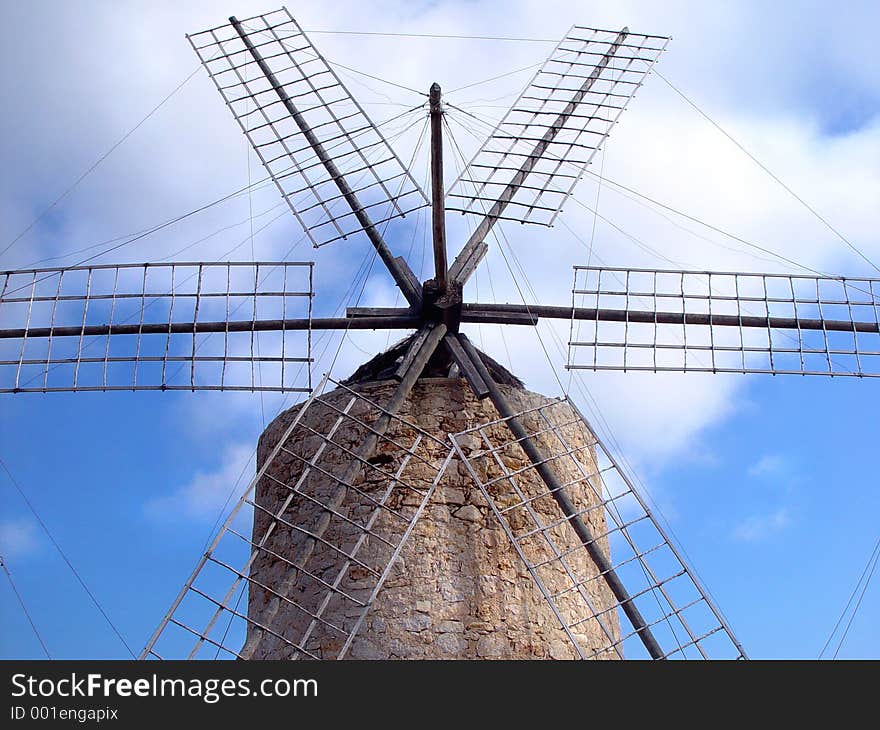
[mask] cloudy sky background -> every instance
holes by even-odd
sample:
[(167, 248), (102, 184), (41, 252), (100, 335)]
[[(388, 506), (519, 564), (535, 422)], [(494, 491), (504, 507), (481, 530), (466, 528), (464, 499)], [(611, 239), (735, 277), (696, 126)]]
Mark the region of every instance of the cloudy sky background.
[[(580, 373), (570, 391), (657, 502), (752, 655), (816, 657), (837, 619), (876, 541), (880, 498), (876, 477), (878, 382), (851, 379)], [(877, 214), (880, 197), (880, 76), (871, 31), (880, 19), (876, 3), (843, 2), (831, 16), (821, 3), (554, 2), (302, 3), (288, 5), (306, 31), (364, 31), (560, 38), (572, 23), (674, 36), (658, 69), (875, 262), (880, 261)], [(283, 404), (280, 397), (231, 394), (111, 393), (7, 396), (0, 411), (0, 456), (136, 653), (141, 648), (195, 562), (230, 491), (245, 484), (257, 435)], [(234, 3), (9, 3), (5, 13), (13, 29), (2, 48), (4, 107), (0, 126), (5, 174), (0, 182), (0, 251), (198, 67), (184, 34), (274, 8), (238, 0)], [(1, 257), (2, 269), (74, 263), (101, 249), (94, 244), (144, 229), (238, 190), (264, 175), (208, 78), (201, 70)], [(855, 276), (878, 273), (656, 76), (651, 76), (592, 168), (640, 192), (813, 269)], [(698, 225), (619, 194), (607, 185), (598, 190), (599, 212), (633, 238), (598, 220), (590, 254), (592, 215), (570, 202), (554, 230), (508, 225), (504, 233), (528, 275), (529, 301), (568, 304), (572, 265), (590, 260), (608, 265), (770, 271), (794, 268)], [(313, 251), (274, 191), (266, 186), (106, 255), (100, 262), (272, 258), (315, 259), (319, 314), (332, 314), (371, 249), (343, 242)], [(447, 95), (449, 101), (491, 124), (500, 117), (553, 43), (377, 37), (314, 32), (312, 39), (330, 60), (418, 90), (437, 80), (447, 91), (518, 69), (530, 69)], [(22, 502), (6, 474), (0, 474), (0, 549), (51, 650), (58, 657), (127, 656)], [(567, 324), (530, 330), (472, 329), (471, 337), (542, 393), (560, 392), (549, 362), (535, 354), (543, 342), (564, 385)], [(411, 92), (339, 69), (343, 79), (377, 123), (424, 101)], [(522, 302), (504, 259), (495, 247), (467, 293), (471, 299)], [(880, 635), (870, 619), (880, 608), (876, 583), (868, 590), (840, 656), (878, 656)], [(0, 645), (4, 657), (38, 656), (41, 651), (6, 585), (0, 594), (6, 626)], [(389, 341), (389, 334), (358, 332), (343, 347), (333, 373), (341, 378)], [(394, 304), (396, 290), (377, 264), (362, 291), (361, 304)], [(450, 108), (451, 130), (467, 156), (487, 127)], [(416, 239), (412, 264), (430, 269), (429, 241), (400, 236), (391, 246), (403, 254)], [(316, 344), (316, 374), (328, 366), (339, 343), (335, 335)], [(587, 175), (574, 196), (591, 208), (597, 199), (596, 182)], [(410, 159), (421, 123), (394, 143), (401, 158)], [(464, 231), (459, 217), (450, 220), (450, 247), (459, 247)], [(385, 128), (391, 136), (419, 118), (417, 111)], [(263, 231), (249, 239), (251, 206)], [(419, 179), (427, 173), (421, 156), (415, 165)]]

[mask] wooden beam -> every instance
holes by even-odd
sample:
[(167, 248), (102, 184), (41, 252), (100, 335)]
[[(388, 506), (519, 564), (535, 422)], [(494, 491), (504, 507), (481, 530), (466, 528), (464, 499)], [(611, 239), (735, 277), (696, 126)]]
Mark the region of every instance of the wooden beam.
[(450, 279), (459, 282), (463, 288), (463, 282), (467, 281), (488, 252), (488, 244), (482, 242), (473, 248), (471, 253), (465, 258), (460, 260), (457, 257), (450, 272)]
[(481, 400), (489, 396), (490, 392), (487, 384), (474, 365), (459, 340), (459, 334), (447, 334), (443, 340), (452, 358), (458, 366), (460, 371), (468, 382), (475, 395)]
[(417, 315), (401, 316), (378, 316), (351, 318), (328, 318), (240, 321), (229, 322), (223, 321), (188, 323), (103, 324), (97, 325), (6, 329), (0, 330), (0, 340), (29, 338), (97, 336), (116, 335), (189, 334), (235, 332), (293, 331), (297, 330), (394, 329), (406, 329), (417, 328), (422, 322)]
[(772, 329), (798, 329), (869, 333), (880, 333), (880, 323), (865, 321), (839, 320), (827, 320), (811, 318), (793, 318), (746, 315), (727, 315), (702, 313), (658, 312), (651, 310), (576, 308), (565, 306), (464, 303), (462, 321), (475, 321), (470, 318), (476, 315), (484, 317), (483, 321), (497, 321), (505, 315), (519, 314), (540, 318), (573, 319), (591, 321), (629, 322), (633, 323), (706, 325)]
[[(833, 320), (691, 313), (659, 312), (640, 310), (618, 310), (539, 305), (485, 304), (465, 303), (460, 320), (465, 323), (502, 324), (533, 326), (542, 318), (595, 321), (626, 322), (641, 324), (678, 324), (769, 329), (780, 329), (859, 333), (880, 333), (880, 324), (867, 321)], [(423, 323), (420, 316), (405, 308), (351, 308), (346, 318), (327, 318), (242, 321), (229, 322), (221, 321), (186, 323), (105, 324), (0, 329), (0, 340), (9, 339), (122, 335), (137, 335), (283, 331), (312, 330), (346, 330), (415, 329)]]
[(417, 312), (410, 308), (384, 307), (348, 307), (346, 310), (346, 318), (376, 317), (411, 317), (418, 316)]
[(445, 196), (443, 174), (442, 113), (441, 102), (441, 87), (435, 82), (430, 88), (429, 99), (430, 106), (431, 144), (432, 213), (432, 230), (435, 276), (438, 291), (441, 296), (445, 293), (447, 285), (447, 267), (445, 216)]
[(536, 315), (525, 312), (496, 312), (490, 311), (482, 312), (479, 311), (475, 312), (462, 312), (461, 321), (466, 323), (489, 324), (524, 325), (532, 326), (536, 325), (539, 319)]
[(412, 365), (422, 346), (432, 331), (431, 325), (424, 325), (416, 334), (394, 375), (395, 379), (402, 380)]

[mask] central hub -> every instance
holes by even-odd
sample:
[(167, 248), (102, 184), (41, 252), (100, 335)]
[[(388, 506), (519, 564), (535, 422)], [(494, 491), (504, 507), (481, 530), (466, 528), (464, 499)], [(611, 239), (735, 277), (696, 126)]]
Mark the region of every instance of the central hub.
[(422, 317), (424, 321), (435, 322), (443, 322), (450, 333), (457, 333), (460, 325), (463, 297), (462, 299), (463, 285), (453, 279), (447, 282), (445, 291), (441, 292), (436, 279), (428, 279), (423, 283), (422, 294)]

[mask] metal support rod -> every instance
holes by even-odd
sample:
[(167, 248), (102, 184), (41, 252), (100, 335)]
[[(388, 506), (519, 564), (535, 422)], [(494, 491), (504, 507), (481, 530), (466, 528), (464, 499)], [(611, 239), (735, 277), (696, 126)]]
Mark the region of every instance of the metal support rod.
[[(365, 462), (372, 457), (379, 442), (390, 426), (396, 413), (409, 396), (419, 376), (446, 333), (446, 326), (441, 323), (434, 325), (425, 325), (428, 331), (427, 338), (414, 338), (411, 347), (416, 351), (406, 372), (380, 415), (362, 441), (351, 463), (339, 480), (338, 485), (308, 538), (304, 541), (297, 554), (291, 562), (301, 570), (311, 557), (319, 540), (328, 529), (333, 511), (338, 511), (348, 492), (348, 486), (354, 483)], [(241, 657), (245, 659), (252, 657), (262, 639), (263, 631), (253, 633), (241, 652)], [(286, 597), (296, 581), (298, 570), (292, 569), (278, 587), (277, 594)], [(271, 623), (280, 604), (276, 604), (275, 609), (264, 621), (265, 626), (271, 629)]]
[(491, 400), (552, 495), (601, 574), (642, 642), (653, 659), (663, 658), (664, 653), (652, 633), (648, 625), (617, 575), (610, 560), (596, 543), (591, 531), (581, 518), (577, 509), (525, 428), (519, 420), (509, 402), (492, 378), (475, 349), (466, 336), (459, 334), (459, 340), (488, 387)]
[(464, 266), (487, 236), (531, 171), (537, 164), (560, 131), (564, 129), (567, 122), (579, 104), (590, 90), (629, 34), (629, 30), (625, 27), (618, 34), (593, 70), (553, 122), (549, 124), (547, 130), (497, 199), (454, 261), (449, 272), (450, 278), (464, 285), (471, 273), (464, 271)]
[(418, 306), (421, 301), (421, 295), (417, 287), (413, 286), (412, 282), (415, 278), (404, 260), (394, 257), (355, 194), (334, 162), (310, 127), (268, 65), (243, 29), (240, 22), (232, 15), (229, 20), (253, 58), (288, 111), (336, 185), (407, 300), (412, 306)]
[(445, 217), (445, 196), (443, 176), (443, 151), (442, 128), (441, 88), (437, 83), (433, 83), (430, 90), (431, 160), (432, 202), (432, 224), (435, 277), (439, 295), (445, 293), (447, 286), (447, 268)]

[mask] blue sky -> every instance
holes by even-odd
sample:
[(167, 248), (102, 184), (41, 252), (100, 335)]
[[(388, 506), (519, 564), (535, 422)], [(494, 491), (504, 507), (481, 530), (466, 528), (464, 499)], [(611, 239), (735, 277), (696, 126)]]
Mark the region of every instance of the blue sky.
[[(877, 541), (880, 504), (876, 467), (880, 382), (854, 379), (583, 373), (582, 378), (625, 456), (655, 498), (751, 656), (816, 657)], [(351, 3), (290, 5), (304, 28), (558, 37), (574, 22), (674, 36), (659, 69), (870, 256), (880, 261), (876, 214), (880, 191), (880, 70), (870, 62), (879, 12), (874, 3), (845, 3), (831, 18), (821, 3), (655, 3), (503, 3), (383, 3), (357, 13)], [(262, 425), (281, 407), (280, 398), (232, 394), (108, 393), (4, 396), (0, 410), (0, 455), (134, 651), (140, 650), (193, 566), (229, 493), (244, 470)], [(17, 33), (3, 46), (5, 114), (0, 127), (6, 174), (0, 186), (0, 249), (197, 66), (183, 34), (272, 7), (250, 3), (24, 4), (8, 10)], [(73, 264), (73, 251), (177, 215), (247, 184), (249, 151), (205, 75), (198, 74), (2, 257), (0, 268), (24, 267), (51, 256)], [(604, 172), (621, 182), (816, 269), (869, 276), (870, 268), (654, 76), (635, 101), (606, 147)], [(123, 657), (127, 655), (33, 519), (6, 477), (0, 473), (0, 549), (54, 657)], [(313, 38), (329, 58), (417, 89), (436, 79), (448, 90), (542, 61), (547, 44), (371, 38), (317, 34)], [(692, 268), (785, 269), (702, 229), (697, 238), (606, 188), (600, 191), (600, 212), (658, 251)], [(247, 198), (240, 198), (102, 259), (108, 261), (159, 260), (187, 247), (184, 258), (251, 257)], [(567, 304), (572, 265), (586, 263), (587, 253), (564, 227), (549, 232), (515, 226), (507, 234), (542, 302)], [(531, 332), (500, 333), (488, 327), (471, 335), (506, 365), (508, 356), (532, 389), (555, 394), (556, 384)], [(316, 259), (318, 304), (326, 313), (337, 305), (368, 250), (343, 243), (315, 251), (300, 243), (294, 256)], [(840, 656), (875, 657), (880, 653), (880, 588), (870, 587)], [(6, 584), (0, 591), (2, 657), (37, 657), (41, 651)], [(488, 121), (500, 115), (527, 79), (522, 73), (451, 97)], [(344, 79), (378, 122), (419, 101), (393, 87), (347, 75)], [(599, 222), (593, 255), (612, 265), (666, 266)], [(264, 259), (282, 255), (302, 238), (292, 217), (278, 207), (264, 219), (279, 218), (254, 239), (254, 256)], [(494, 251), (469, 294), (486, 302), (490, 283), (500, 301), (520, 301), (503, 261)], [(342, 377), (388, 341), (386, 333), (357, 333), (344, 349), (334, 374)], [(387, 277), (376, 267), (364, 289), (362, 303), (393, 304), (395, 295)], [(563, 220), (587, 238), (593, 218), (569, 205)], [(268, 188), (253, 196), (254, 211), (273, 210), (278, 198)], [(592, 207), (598, 190), (587, 178), (576, 195)], [(468, 151), (476, 146), (458, 117), (456, 139)], [(409, 157), (416, 139), (408, 132), (398, 142), (400, 157)], [(563, 364), (547, 327), (541, 327), (556, 368)], [(411, 239), (402, 231), (391, 245), (404, 252)]]

